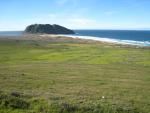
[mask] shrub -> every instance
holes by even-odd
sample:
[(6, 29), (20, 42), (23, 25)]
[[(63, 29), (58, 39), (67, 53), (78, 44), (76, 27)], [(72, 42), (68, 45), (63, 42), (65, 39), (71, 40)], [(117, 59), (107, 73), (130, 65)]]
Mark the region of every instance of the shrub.
[(14, 95), (10, 94), (12, 95), (1, 93), (0, 94), (0, 107), (6, 108), (21, 109), (25, 109), (29, 108), (29, 105), (31, 105), (20, 97), (17, 96), (19, 95)]

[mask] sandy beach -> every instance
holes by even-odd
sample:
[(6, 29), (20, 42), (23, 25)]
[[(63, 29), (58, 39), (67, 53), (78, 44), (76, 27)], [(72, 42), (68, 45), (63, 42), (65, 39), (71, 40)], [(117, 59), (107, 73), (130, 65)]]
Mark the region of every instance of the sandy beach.
[(30, 40), (49, 42), (67, 42), (82, 43), (89, 43), (94, 44), (92, 43), (98, 44), (102, 44), (106, 46), (110, 46), (125, 47), (141, 48), (148, 48), (149, 50), (150, 46), (142, 46), (134, 44), (132, 46), (132, 44), (117, 42), (115, 39), (114, 41), (107, 38), (102, 38), (102, 39), (94, 37), (80, 36), (63, 35), (48, 34), (25, 34), (21, 36), (0, 36), (0, 40), (11, 40), (9, 39), (15, 40), (13, 39), (18, 40)]

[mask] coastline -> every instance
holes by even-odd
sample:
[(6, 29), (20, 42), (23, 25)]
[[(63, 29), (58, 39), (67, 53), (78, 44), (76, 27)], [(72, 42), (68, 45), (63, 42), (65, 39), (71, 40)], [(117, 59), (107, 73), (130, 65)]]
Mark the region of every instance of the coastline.
[(53, 35), (41, 34), (43, 35), (39, 35), (44, 39), (45, 38), (57, 38), (65, 40), (73, 40), (77, 42), (86, 43), (93, 43), (106, 45), (111, 46), (123, 47), (132, 48), (132, 47), (135, 48), (146, 48), (150, 49), (150, 46), (144, 46), (135, 44), (131, 44), (122, 42), (123, 43), (119, 42), (115, 41), (117, 40), (113, 40), (109, 38), (101, 38), (97, 37), (85, 36), (78, 36), (64, 35)]
[(75, 36), (71, 35), (60, 35), (58, 36), (63, 36), (70, 37), (76, 39), (82, 39), (91, 40), (103, 42), (108, 43), (118, 44), (136, 46), (146, 47), (150, 47), (150, 42), (148, 41), (143, 41), (145, 42), (140, 41), (128, 40), (123, 40), (108, 38), (99, 37), (87, 36), (77, 36), (73, 35)]
[(75, 33), (77, 34), (66, 34), (68, 35), (60, 34), (40, 34), (42, 33), (36, 34), (26, 34), (22, 32), (24, 31), (11, 31), (7, 31), (1, 34), (1, 31), (0, 34), (0, 38), (3, 37), (7, 37), (5, 38), (10, 37), (10, 38), (19, 37), (23, 37), (25, 35), (30, 35), (30, 36), (34, 35), (38, 36), (37, 35), (47, 36), (60, 37), (67, 37), (75, 39), (91, 40), (105, 43), (109, 43), (125, 45), (135, 46), (144, 47), (150, 47), (150, 39), (149, 41), (150, 32), (148, 32), (146, 31), (141, 33), (139, 32), (134, 31), (127, 33), (124, 30), (120, 32), (120, 30), (118, 33), (118, 30), (114, 31), (113, 32), (108, 30), (104, 32), (105, 31), (99, 30), (100, 31), (93, 30), (95, 31), (89, 30), (91, 31), (85, 30), (76, 30)]
[[(52, 42), (50, 41), (55, 42), (72, 41), (78, 43), (95, 43), (99, 44), (110, 45), (122, 47), (127, 47), (142, 48), (150, 48), (150, 45), (146, 46), (148, 45), (141, 45), (144, 43), (140, 42), (140, 40), (138, 44), (137, 41), (132, 41), (134, 43), (130, 43), (131, 41), (127, 42), (127, 39), (125, 43), (125, 41), (118, 40), (107, 38), (94, 37), (90, 36), (82, 36), (64, 35), (48, 34), (24, 34), (20, 36), (0, 36), (0, 40), (6, 40), (4, 39), (9, 40), (9, 39), (24, 40), (36, 40), (43, 41)], [(150, 42), (147, 43), (150, 44)]]

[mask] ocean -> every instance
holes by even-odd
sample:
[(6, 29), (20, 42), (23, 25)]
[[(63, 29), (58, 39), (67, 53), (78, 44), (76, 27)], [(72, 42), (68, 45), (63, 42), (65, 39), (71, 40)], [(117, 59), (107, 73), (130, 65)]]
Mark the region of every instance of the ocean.
[(21, 36), (23, 33), (23, 31), (0, 31), (0, 36)]
[[(75, 30), (76, 34), (76, 36), (78, 36), (82, 38), (89, 39), (98, 40), (106, 42), (111, 42), (125, 44), (137, 45), (142, 46), (150, 46), (150, 30)], [(74, 35), (73, 37), (75, 37)]]
[[(124, 44), (136, 45), (143, 46), (150, 46), (150, 30), (74, 30), (76, 34), (72, 35), (66, 35), (74, 38), (78, 37), (79, 38), (86, 39), (90, 39), (99, 41), (110, 42)], [(0, 36), (21, 36), (23, 33), (23, 31), (8, 31), (4, 32), (0, 32)]]

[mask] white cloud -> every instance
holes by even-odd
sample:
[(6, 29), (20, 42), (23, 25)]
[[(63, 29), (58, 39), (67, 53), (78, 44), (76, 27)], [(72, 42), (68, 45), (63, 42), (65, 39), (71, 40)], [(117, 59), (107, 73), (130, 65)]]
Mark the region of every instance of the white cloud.
[(93, 23), (93, 20), (85, 18), (73, 18), (69, 19), (69, 22), (76, 25), (80, 25), (81, 27), (81, 25), (85, 26), (90, 24)]
[(57, 2), (56, 3), (61, 6), (62, 6), (68, 3), (72, 3), (72, 5), (76, 5), (78, 2), (78, 0), (57, 0)]
[(56, 18), (58, 16), (55, 14), (48, 14), (48, 17), (51, 18)]
[(66, 4), (69, 0), (58, 0), (57, 3), (58, 5), (62, 5)]
[(27, 23), (16, 21), (18, 22), (10, 22), (6, 21), (8, 22), (4, 21), (2, 22), (0, 22), (1, 27), (0, 25), (0, 31), (15, 31), (24, 30), (26, 25), (29, 25), (30, 22), (25, 22)]
[(92, 20), (85, 18), (68, 18), (68, 19), (64, 21), (64, 23), (66, 26), (67, 27), (73, 29), (82, 29), (86, 28), (93, 25), (91, 24), (93, 23)]
[(116, 12), (117, 11), (107, 11), (103, 13), (107, 16), (109, 16), (114, 15)]
[[(106, 20), (107, 21), (103, 21), (99, 18), (100, 19), (96, 20), (90, 17), (86, 16), (81, 13), (82, 14), (74, 13), (73, 14), (67, 13), (50, 13), (48, 14), (36, 15), (31, 18), (25, 18), (22, 20), (18, 20), (11, 22), (13, 21), (0, 21), (0, 30), (24, 30), (27, 25), (38, 23), (39, 24), (58, 24), (67, 27), (71, 29), (121, 29), (119, 28), (125, 29), (129, 29), (134, 27), (135, 28), (149, 28), (149, 26), (150, 24), (144, 23), (146, 24), (142, 23), (141, 24), (136, 22), (126, 23), (115, 22)], [(108, 15), (114, 14), (114, 12), (108, 11), (109, 12), (104, 12)]]

